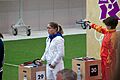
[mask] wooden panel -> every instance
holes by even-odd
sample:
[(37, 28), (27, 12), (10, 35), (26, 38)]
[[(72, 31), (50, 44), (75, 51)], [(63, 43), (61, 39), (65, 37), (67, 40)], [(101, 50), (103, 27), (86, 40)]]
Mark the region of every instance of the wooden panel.
[[(45, 78), (46, 78), (46, 68), (44, 64), (44, 66), (32, 67), (30, 68), (23, 66), (20, 65), (19, 68), (19, 80), (23, 80), (24, 79), (24, 75), (26, 75), (27, 79), (28, 80), (36, 80), (36, 72), (44, 71), (45, 73)], [(45, 79), (45, 80), (46, 80), (46, 79)]]
[[(92, 57), (94, 57), (100, 59), (100, 48), (101, 46), (99, 42), (96, 38), (96, 37), (99, 39), (100, 39), (101, 34), (97, 32), (95, 33), (95, 31), (96, 30), (90, 29), (92, 30), (87, 30), (87, 56)], [(87, 16), (86, 14), (87, 19), (88, 19), (92, 22), (99, 25), (104, 26), (105, 26), (99, 18), (100, 14), (100, 9), (98, 3), (99, 0), (86, 0), (87, 8), (86, 7)], [(120, 22), (117, 29), (120, 30), (120, 26), (119, 28), (120, 24)], [(120, 0), (118, 0), (118, 1), (120, 5)], [(116, 15), (120, 16), (120, 11), (119, 14)], [(96, 36), (95, 38), (95, 34), (96, 34)]]

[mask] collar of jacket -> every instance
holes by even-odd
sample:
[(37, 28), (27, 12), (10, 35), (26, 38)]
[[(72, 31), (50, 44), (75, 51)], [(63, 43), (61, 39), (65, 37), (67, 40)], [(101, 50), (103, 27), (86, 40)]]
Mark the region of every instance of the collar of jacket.
[(112, 29), (107, 31), (110, 33), (116, 32), (116, 29)]
[(61, 33), (57, 32), (56, 34), (52, 34), (51, 36), (51, 34), (49, 35), (50, 41), (51, 42), (55, 37), (59, 36), (63, 37)]

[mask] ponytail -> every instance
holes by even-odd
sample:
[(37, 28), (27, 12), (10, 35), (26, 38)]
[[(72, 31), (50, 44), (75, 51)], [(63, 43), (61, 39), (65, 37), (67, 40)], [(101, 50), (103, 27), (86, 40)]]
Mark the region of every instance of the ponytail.
[(62, 34), (64, 33), (62, 28), (59, 24), (58, 26), (58, 32)]
[(3, 38), (3, 36), (0, 32), (0, 38)]

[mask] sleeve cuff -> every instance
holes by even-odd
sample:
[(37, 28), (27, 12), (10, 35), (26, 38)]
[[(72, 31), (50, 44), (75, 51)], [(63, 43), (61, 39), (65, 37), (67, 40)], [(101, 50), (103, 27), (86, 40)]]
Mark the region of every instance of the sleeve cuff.
[(53, 62), (52, 61), (51, 65), (56, 66), (57, 63)]
[(94, 28), (94, 25), (96, 24), (91, 24), (91, 27)]
[(44, 61), (46, 60), (42, 57), (41, 60)]

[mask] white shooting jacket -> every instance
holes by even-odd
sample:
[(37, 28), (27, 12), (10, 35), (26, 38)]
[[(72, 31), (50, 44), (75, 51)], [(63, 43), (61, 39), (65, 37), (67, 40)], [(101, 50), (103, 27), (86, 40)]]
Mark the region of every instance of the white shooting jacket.
[(59, 64), (58, 63), (63, 61), (64, 53), (64, 40), (61, 36), (57, 36), (54, 38), (53, 39), (50, 43), (50, 39), (49, 36), (46, 40), (46, 46), (45, 51), (41, 59), (41, 60), (45, 61), (46, 59), (47, 63), (48, 64), (55, 65)]

